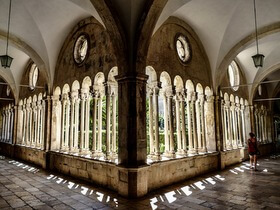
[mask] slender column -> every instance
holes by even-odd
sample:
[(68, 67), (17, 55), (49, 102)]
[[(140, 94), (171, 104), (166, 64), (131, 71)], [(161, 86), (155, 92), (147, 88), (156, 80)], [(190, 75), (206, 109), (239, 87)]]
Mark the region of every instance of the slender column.
[(154, 133), (155, 143), (154, 147), (155, 149), (155, 154), (158, 160), (160, 158), (160, 154), (159, 141), (159, 110), (158, 103), (159, 89), (158, 87), (154, 87), (153, 99), (154, 101), (154, 107), (153, 111), (154, 117)]
[(152, 155), (154, 154), (154, 133), (153, 126), (154, 128), (153, 112), (154, 114), (153, 107), (153, 91), (151, 90), (150, 89), (147, 95), (149, 96), (149, 132), (150, 152), (149, 150), (151, 156)]
[(32, 120), (32, 116), (31, 103), (28, 103), (28, 115), (27, 128), (28, 134), (27, 132), (28, 146), (31, 146), (31, 128), (32, 122), (31, 124)]
[(230, 109), (231, 111), (231, 120), (232, 118), (231, 122), (233, 133), (233, 146), (235, 149), (238, 148), (237, 141), (238, 141), (237, 138), (237, 122), (238, 124), (236, 116), (235, 103), (232, 102), (231, 105)]
[(6, 138), (6, 142), (8, 142), (10, 137), (10, 123), (11, 119), (10, 108), (10, 106), (7, 111), (7, 116), (8, 116), (7, 120), (8, 118), (7, 123)]
[(182, 151), (182, 146), (181, 142), (182, 144), (181, 130), (180, 113), (180, 103), (179, 94), (181, 93), (176, 93), (175, 100), (175, 105), (176, 111), (175, 109), (176, 117), (176, 122), (177, 138), (177, 152), (180, 154)]
[(69, 138), (70, 144), (69, 142), (70, 148), (69, 147), (70, 152), (73, 152), (74, 148), (74, 138), (75, 116), (75, 105), (76, 95), (76, 91), (72, 92), (71, 93), (71, 112), (70, 123), (71, 121), (70, 126), (70, 140)]
[(233, 145), (232, 143), (233, 139), (232, 132), (232, 125), (231, 127), (232, 118), (230, 113), (231, 113), (229, 109), (230, 109), (230, 102), (226, 101), (226, 112), (228, 127), (227, 125), (228, 131), (228, 138), (229, 142), (227, 143), (229, 143), (227, 147), (229, 150), (233, 149)]
[(40, 129), (39, 133), (40, 147), (42, 149), (44, 149), (44, 123), (45, 117), (44, 119), (45, 113), (43, 107), (44, 100), (43, 102), (43, 99), (40, 103)]
[(245, 116), (245, 106), (243, 105), (241, 105), (241, 114), (242, 130), (242, 136), (243, 142), (241, 139), (242, 143), (242, 146), (245, 147), (246, 147), (246, 135), (247, 131), (246, 131)]
[(188, 151), (190, 155), (191, 154), (194, 152), (193, 141), (192, 122), (191, 118), (192, 119), (191, 101), (191, 94), (193, 93), (187, 92), (187, 116), (188, 124), (187, 122), (188, 126), (188, 135), (189, 147)]
[(37, 124), (38, 120), (37, 122), (38, 114), (37, 116), (38, 112), (37, 113), (38, 108), (36, 102), (33, 102), (33, 118), (32, 122), (33, 126), (32, 130), (33, 136), (32, 138), (33, 142), (33, 147), (36, 147), (37, 137), (37, 128), (38, 122)]
[(175, 154), (174, 143), (174, 130), (173, 119), (172, 104), (173, 94), (171, 93), (169, 93), (168, 100), (168, 107), (169, 115), (168, 113), (169, 123), (169, 132), (170, 138), (169, 136), (170, 142), (170, 149), (171, 155), (173, 158)]
[(164, 115), (164, 131), (165, 147), (165, 152), (166, 156), (168, 154), (170, 150), (169, 143), (169, 137), (168, 132), (169, 128), (168, 123), (168, 113), (167, 102), (167, 98), (165, 94), (163, 96)]
[(102, 153), (102, 100), (103, 96), (101, 95), (100, 94), (98, 101), (98, 140), (97, 149), (99, 153)]
[(14, 134), (13, 136), (14, 132), (14, 120), (16, 123), (15, 118), (15, 116), (16, 106), (12, 106), (11, 109), (11, 117), (10, 132), (10, 143), (13, 144), (14, 144), (14, 139), (13, 141)]
[[(41, 137), (42, 135), (41, 149), (47, 151), (51, 150), (50, 149), (50, 132), (48, 128), (50, 127), (50, 119), (49, 119), (51, 115), (51, 98), (50, 96), (46, 96), (42, 102), (42, 132)], [(61, 110), (60, 103), (59, 104), (59, 110)]]
[(255, 119), (255, 134), (258, 140), (259, 140), (259, 134), (258, 121), (257, 108), (254, 113)]
[(75, 104), (74, 115), (74, 137), (73, 152), (78, 153), (79, 151), (78, 145), (79, 137), (79, 111), (80, 99), (78, 97), (78, 93), (77, 91), (75, 98), (75, 102), (74, 106)]
[(2, 120), (1, 134), (1, 138), (2, 142), (4, 138), (4, 132), (5, 128), (4, 130), (5, 124), (5, 120), (4, 107), (2, 111), (1, 110)]
[(83, 152), (85, 148), (85, 137), (84, 139), (85, 129), (84, 127), (85, 123), (85, 95), (83, 89), (81, 91), (81, 110), (80, 127), (80, 152)]
[(23, 107), (23, 119), (22, 124), (23, 122), (22, 127), (22, 145), (24, 145), (27, 143), (25, 142), (26, 140), (25, 136), (26, 138), (26, 105), (25, 104), (21, 107)]
[(111, 93), (110, 86), (108, 84), (105, 86), (106, 96), (106, 157), (108, 158), (110, 156), (111, 152), (111, 112), (110, 108), (111, 104)]
[(224, 100), (221, 100), (221, 113), (222, 117), (221, 115), (222, 124), (223, 138), (224, 138), (223, 141), (223, 146), (222, 144), (223, 151), (226, 151), (226, 142), (228, 141), (227, 137), (227, 133), (228, 129), (227, 131), (226, 115), (226, 110), (224, 104)]
[(17, 133), (16, 138), (16, 143), (14, 144), (20, 145), (22, 144), (23, 138), (23, 105), (19, 104), (17, 107), (17, 117), (18, 115), (16, 130), (17, 128), (16, 133)]
[(182, 137), (182, 144), (183, 154), (185, 155), (187, 152), (187, 147), (186, 130), (185, 115), (185, 111), (184, 96), (185, 98), (184, 94), (182, 94), (180, 99), (180, 103), (181, 117), (182, 121), (181, 121)]
[(204, 106), (205, 104), (204, 99), (204, 95), (200, 96), (201, 112), (201, 131), (202, 147), (201, 152), (202, 152), (206, 153), (207, 151), (206, 143), (205, 132), (205, 115), (204, 110), (205, 112)]
[(90, 115), (90, 102), (91, 98), (89, 94), (88, 89), (85, 96), (85, 153), (88, 154), (89, 150), (89, 131)]
[(66, 108), (66, 127), (65, 142), (65, 150), (68, 151), (69, 149), (69, 134), (70, 128), (69, 130), (70, 126), (70, 102), (68, 97), (67, 95)]
[(37, 149), (39, 147), (40, 149), (41, 145), (41, 134), (40, 136), (41, 132), (40, 134), (41, 130), (41, 102), (39, 99), (37, 102), (37, 108), (36, 112), (37, 110), (36, 129), (36, 145)]
[(96, 145), (97, 147), (96, 143), (97, 145), (96, 138), (96, 127), (97, 111), (97, 102), (98, 104), (97, 92), (94, 92), (93, 101), (93, 121), (92, 136), (92, 155), (94, 156), (96, 152), (97, 148)]
[(117, 95), (114, 93), (113, 92), (112, 99), (112, 151), (113, 155), (116, 155), (117, 150), (115, 149), (117, 148), (116, 141), (117, 137), (116, 133), (117, 117), (116, 118), (117, 114)]
[(238, 145), (239, 147), (243, 147), (242, 134), (241, 119), (240, 115), (241, 113), (240, 108), (240, 104), (238, 104), (236, 110), (237, 114), (238, 128)]
[(196, 101), (195, 102), (195, 109), (196, 123), (196, 127), (197, 139), (198, 145), (197, 143), (198, 151), (200, 152), (202, 147), (201, 136), (201, 128), (200, 115), (201, 109), (200, 111), (201, 106), (200, 108), (200, 103), (199, 96), (198, 96)]
[(193, 135), (194, 149), (194, 153), (197, 154), (198, 150), (198, 142), (197, 135), (196, 120), (195, 108), (196, 98), (195, 94), (193, 92), (191, 104), (192, 116), (192, 127)]
[(65, 144), (65, 135), (66, 131), (65, 124), (66, 126), (65, 122), (66, 118), (65, 119), (66, 115), (66, 99), (67, 95), (66, 97), (64, 93), (63, 95), (62, 106), (62, 122), (61, 120), (62, 124), (61, 126), (62, 130), (61, 128), (62, 133), (60, 145), (60, 150), (64, 150)]

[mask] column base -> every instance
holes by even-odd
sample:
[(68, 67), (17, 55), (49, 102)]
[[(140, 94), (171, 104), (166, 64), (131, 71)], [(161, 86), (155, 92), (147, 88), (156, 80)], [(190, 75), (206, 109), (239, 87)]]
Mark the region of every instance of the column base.
[(207, 153), (207, 148), (201, 148), (197, 151), (200, 153), (204, 153), (202, 154)]
[(148, 166), (144, 166), (139, 168), (126, 168), (119, 166), (118, 169), (119, 178), (118, 183), (118, 193), (122, 196), (131, 198), (135, 198), (143, 196), (147, 194), (148, 192)]
[(161, 159), (161, 157), (159, 153), (157, 154), (158, 153), (154, 153), (149, 155), (148, 154), (148, 159), (151, 159), (153, 161), (160, 161)]
[(194, 155), (198, 154), (198, 151), (196, 149), (192, 149), (188, 151), (188, 155)]
[(164, 157), (171, 158), (176, 158), (176, 156), (175, 152), (167, 151), (163, 154)]
[(176, 156), (180, 156), (185, 157), (187, 156), (187, 151), (186, 151), (182, 149), (181, 149), (176, 152)]

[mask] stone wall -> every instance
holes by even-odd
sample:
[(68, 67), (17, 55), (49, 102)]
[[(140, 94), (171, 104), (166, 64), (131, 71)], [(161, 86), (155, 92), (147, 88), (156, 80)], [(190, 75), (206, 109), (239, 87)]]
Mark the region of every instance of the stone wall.
[(48, 163), (50, 169), (64, 174), (91, 182), (116, 191), (118, 190), (118, 183), (119, 179), (118, 170), (116, 165), (112, 163), (97, 161), (90, 159), (79, 157), (53, 152), (49, 152), (49, 158)]
[(46, 169), (47, 165), (46, 164), (47, 159), (46, 157), (46, 153), (45, 151), (32, 148), (28, 147), (24, 147), (17, 145), (13, 145), (4, 143), (0, 143), (0, 153), (7, 156), (17, 159), (25, 161), (39, 166), (45, 169)]
[[(109, 71), (115, 66), (117, 66), (115, 54), (109, 35), (101, 24), (97, 20), (92, 17), (83, 20), (78, 23), (69, 34), (65, 40), (60, 52), (57, 63), (55, 73), (53, 86), (55, 89), (58, 85), (61, 89), (65, 83), (68, 83), (70, 87), (73, 82), (77, 80), (81, 83), (84, 78), (88, 76), (93, 80), (94, 76), (99, 72), (103, 72), (105, 74), (105, 78), (107, 78)], [(75, 63), (73, 54), (74, 50), (74, 46), (77, 39), (81, 34), (86, 34), (89, 38), (89, 45), (88, 54), (83, 63), (79, 65)]]
[(216, 152), (214, 153), (205, 155), (201, 155), (190, 157), (180, 159), (154, 163), (149, 167), (148, 172), (148, 190), (151, 191), (161, 187), (165, 186), (197, 176), (208, 172), (213, 171), (218, 169), (218, 153)]
[[(174, 17), (170, 17), (157, 31), (153, 36), (150, 44), (147, 59), (147, 64), (153, 67), (157, 73), (157, 77), (160, 77), (161, 72), (166, 71), (170, 76), (172, 80), (172, 84), (176, 75), (181, 76), (184, 82), (189, 79), (193, 81), (194, 84), (200, 83), (204, 87), (209, 86), (211, 89), (212, 85), (212, 78), (208, 58), (206, 54), (202, 44), (195, 32), (186, 23), (181, 20)], [(191, 59), (186, 63), (182, 63), (179, 58), (177, 54), (176, 45), (176, 37), (178, 34), (182, 34), (187, 37), (191, 48)]]
[(221, 151), (220, 155), (221, 157), (220, 156), (221, 165), (221, 169), (223, 169), (228, 166), (242, 162), (241, 151), (241, 149), (232, 149), (234, 150), (226, 151)]

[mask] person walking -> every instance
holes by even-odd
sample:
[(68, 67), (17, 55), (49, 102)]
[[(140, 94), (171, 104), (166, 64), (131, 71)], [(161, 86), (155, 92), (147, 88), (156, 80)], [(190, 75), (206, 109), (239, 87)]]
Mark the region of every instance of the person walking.
[(258, 155), (257, 141), (255, 137), (255, 134), (251, 132), (249, 134), (250, 138), (247, 141), (248, 147), (248, 151), (250, 158), (250, 168), (255, 170), (256, 172), (257, 170), (257, 153)]

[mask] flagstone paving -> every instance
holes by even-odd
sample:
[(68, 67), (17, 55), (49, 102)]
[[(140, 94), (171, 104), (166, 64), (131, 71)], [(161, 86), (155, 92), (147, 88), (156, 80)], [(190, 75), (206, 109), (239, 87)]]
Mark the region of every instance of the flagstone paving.
[(0, 209), (20, 209), (24, 210), (33, 209), (63, 209), (67, 210), (72, 209), (138, 209), (142, 210), (149, 209), (233, 209), (280, 209), (280, 156), (272, 156), (259, 160), (258, 171), (254, 171), (249, 168), (248, 162), (244, 162), (238, 165), (233, 166), (223, 171), (208, 174), (157, 190), (140, 199), (128, 200), (119, 196), (114, 192), (105, 190), (85, 182), (48, 171), (43, 170), (22, 162), (6, 158), (0, 161)]

